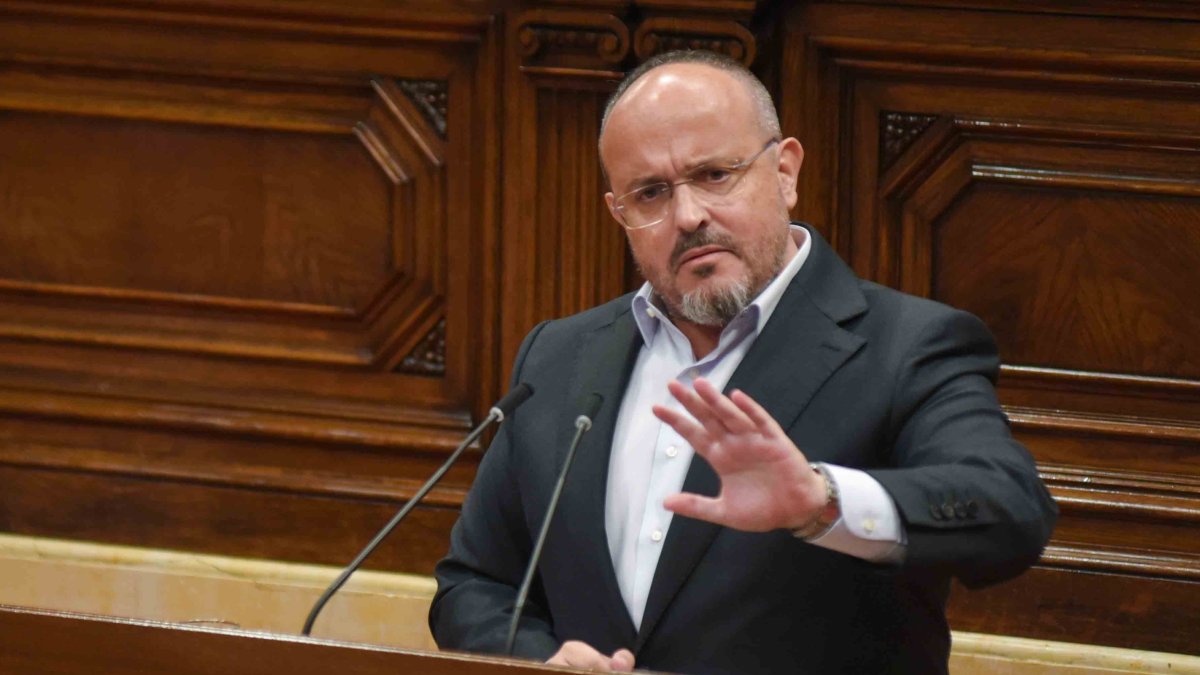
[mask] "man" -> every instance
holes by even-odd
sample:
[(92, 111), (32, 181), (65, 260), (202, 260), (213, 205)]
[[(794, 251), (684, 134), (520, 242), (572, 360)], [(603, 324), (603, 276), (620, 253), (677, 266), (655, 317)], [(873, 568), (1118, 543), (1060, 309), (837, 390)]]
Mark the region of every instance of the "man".
[(537, 394), (506, 423), (486, 455), (437, 574), (439, 587), (429, 618), (442, 648), (501, 652), (515, 595), (584, 395), (600, 392), (605, 402), (576, 456), (517, 638), (516, 654), (599, 670), (647, 669), (691, 673), (945, 673), (950, 646), (944, 607), (952, 576), (973, 587), (1012, 577), (1036, 561), (1052, 529), (1056, 511), (1027, 452), (1012, 439), (991, 387), (999, 364), (992, 338), (978, 320), (964, 313), (857, 279), (813, 230), (787, 222), (804, 153), (796, 138), (781, 139), (771, 98), (759, 82), (737, 64), (710, 53), (678, 52), (656, 57), (629, 75), (614, 95), (602, 123), (600, 153), (612, 190), (605, 198), (614, 218), (626, 228), (631, 250), (648, 283), (638, 292), (569, 318), (541, 324), (527, 337), (516, 360), (513, 382), (530, 382)]

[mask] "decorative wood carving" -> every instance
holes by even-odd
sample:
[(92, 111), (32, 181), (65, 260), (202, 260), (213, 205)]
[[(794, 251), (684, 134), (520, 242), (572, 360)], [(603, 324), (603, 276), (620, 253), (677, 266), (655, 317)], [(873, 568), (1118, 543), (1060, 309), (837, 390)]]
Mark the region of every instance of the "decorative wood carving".
[(445, 371), (445, 321), (443, 318), (401, 363), (400, 370), (411, 374), (441, 376)]
[(399, 86), (420, 109), (425, 116), (443, 138), (446, 134), (448, 110), (448, 86), (445, 81), (407, 80), (398, 80)]
[(753, 34), (741, 24), (734, 21), (725, 21), (660, 17), (652, 17), (641, 22), (634, 35), (634, 46), (639, 60), (645, 60), (658, 53), (682, 49), (702, 49), (724, 54), (739, 61), (748, 66), (754, 62), (757, 52), (757, 46)]
[(556, 10), (532, 10), (524, 13), (519, 17), (514, 37), (516, 50), (525, 66), (598, 69), (608, 74), (613, 66), (622, 62), (629, 52), (630, 42), (629, 31), (624, 22), (612, 15), (578, 11)]
[(881, 171), (889, 168), (928, 127), (937, 119), (937, 115), (883, 111), (881, 114), (879, 160)]

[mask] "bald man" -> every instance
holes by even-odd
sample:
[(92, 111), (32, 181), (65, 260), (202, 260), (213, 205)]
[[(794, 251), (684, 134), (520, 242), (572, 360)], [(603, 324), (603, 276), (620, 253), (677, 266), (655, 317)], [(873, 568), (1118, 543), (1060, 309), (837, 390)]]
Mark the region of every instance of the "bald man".
[(1048, 539), (1057, 513), (1028, 452), (1013, 440), (992, 388), (999, 364), (994, 342), (982, 323), (968, 314), (857, 279), (813, 229), (788, 222), (804, 154), (796, 138), (783, 138), (769, 94), (758, 80), (736, 62), (705, 52), (671, 52), (648, 61), (628, 76), (611, 98), (602, 125), (599, 151), (612, 189), (604, 198), (647, 282), (639, 291), (575, 316), (538, 325), (526, 338), (515, 362), (513, 382), (529, 382), (538, 393), (507, 422), (486, 455), (437, 574), (439, 587), (429, 619), (442, 648), (487, 652), (502, 651), (515, 597), (583, 396), (597, 391), (606, 402), (578, 453), (550, 533), (515, 648), (518, 655), (602, 671), (652, 670), (687, 673), (946, 673), (950, 642), (944, 607), (952, 577), (976, 587), (1016, 576), (1036, 560)]

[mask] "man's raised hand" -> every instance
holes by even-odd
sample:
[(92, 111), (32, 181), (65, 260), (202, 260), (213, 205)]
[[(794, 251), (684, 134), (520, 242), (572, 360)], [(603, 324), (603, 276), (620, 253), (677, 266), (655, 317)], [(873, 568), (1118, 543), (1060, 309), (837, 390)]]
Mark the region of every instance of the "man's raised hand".
[(826, 493), (822, 477), (811, 469), (807, 460), (774, 419), (757, 403), (739, 390), (726, 397), (704, 378), (697, 378), (691, 389), (674, 380), (668, 386), (669, 391), (695, 419), (663, 406), (653, 406), (655, 416), (676, 430), (700, 456), (707, 460), (720, 478), (721, 490), (715, 499), (684, 492), (668, 496), (664, 501), (664, 507), (677, 514), (711, 522), (739, 530), (761, 532), (779, 528), (794, 529), (811, 522), (825, 505)]

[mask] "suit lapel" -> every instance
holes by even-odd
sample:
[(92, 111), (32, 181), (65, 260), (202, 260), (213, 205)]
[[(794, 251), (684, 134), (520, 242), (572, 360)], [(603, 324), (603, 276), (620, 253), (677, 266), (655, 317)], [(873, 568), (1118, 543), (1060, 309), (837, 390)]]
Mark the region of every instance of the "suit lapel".
[[(605, 524), (605, 508), (608, 470), (617, 414), (642, 342), (631, 312), (627, 310), (619, 312), (613, 322), (595, 330), (581, 341), (570, 390), (580, 402), (592, 391), (603, 396), (603, 403), (590, 429), (582, 439), (563, 494), (557, 522), (570, 524), (569, 530), (582, 571), (578, 578), (600, 585), (604, 605), (602, 615), (610, 619), (609, 627), (618, 644), (628, 645), (636, 631), (621, 596), (607, 543)], [(562, 465), (570, 438), (569, 434), (557, 452), (557, 467)]]
[[(811, 255), (785, 292), (767, 324), (727, 384), (725, 393), (739, 388), (764, 407), (785, 430), (789, 430), (821, 385), (866, 342), (862, 338), (841, 328), (838, 323), (866, 311), (866, 303), (857, 287), (857, 280), (819, 236), (809, 230), (814, 239)], [(676, 516), (672, 521), (651, 586), (637, 641), (638, 649), (648, 639), (662, 615), (722, 528), (707, 522)], [(693, 457), (682, 491), (711, 496), (718, 494), (721, 482), (707, 461), (697, 456)]]

